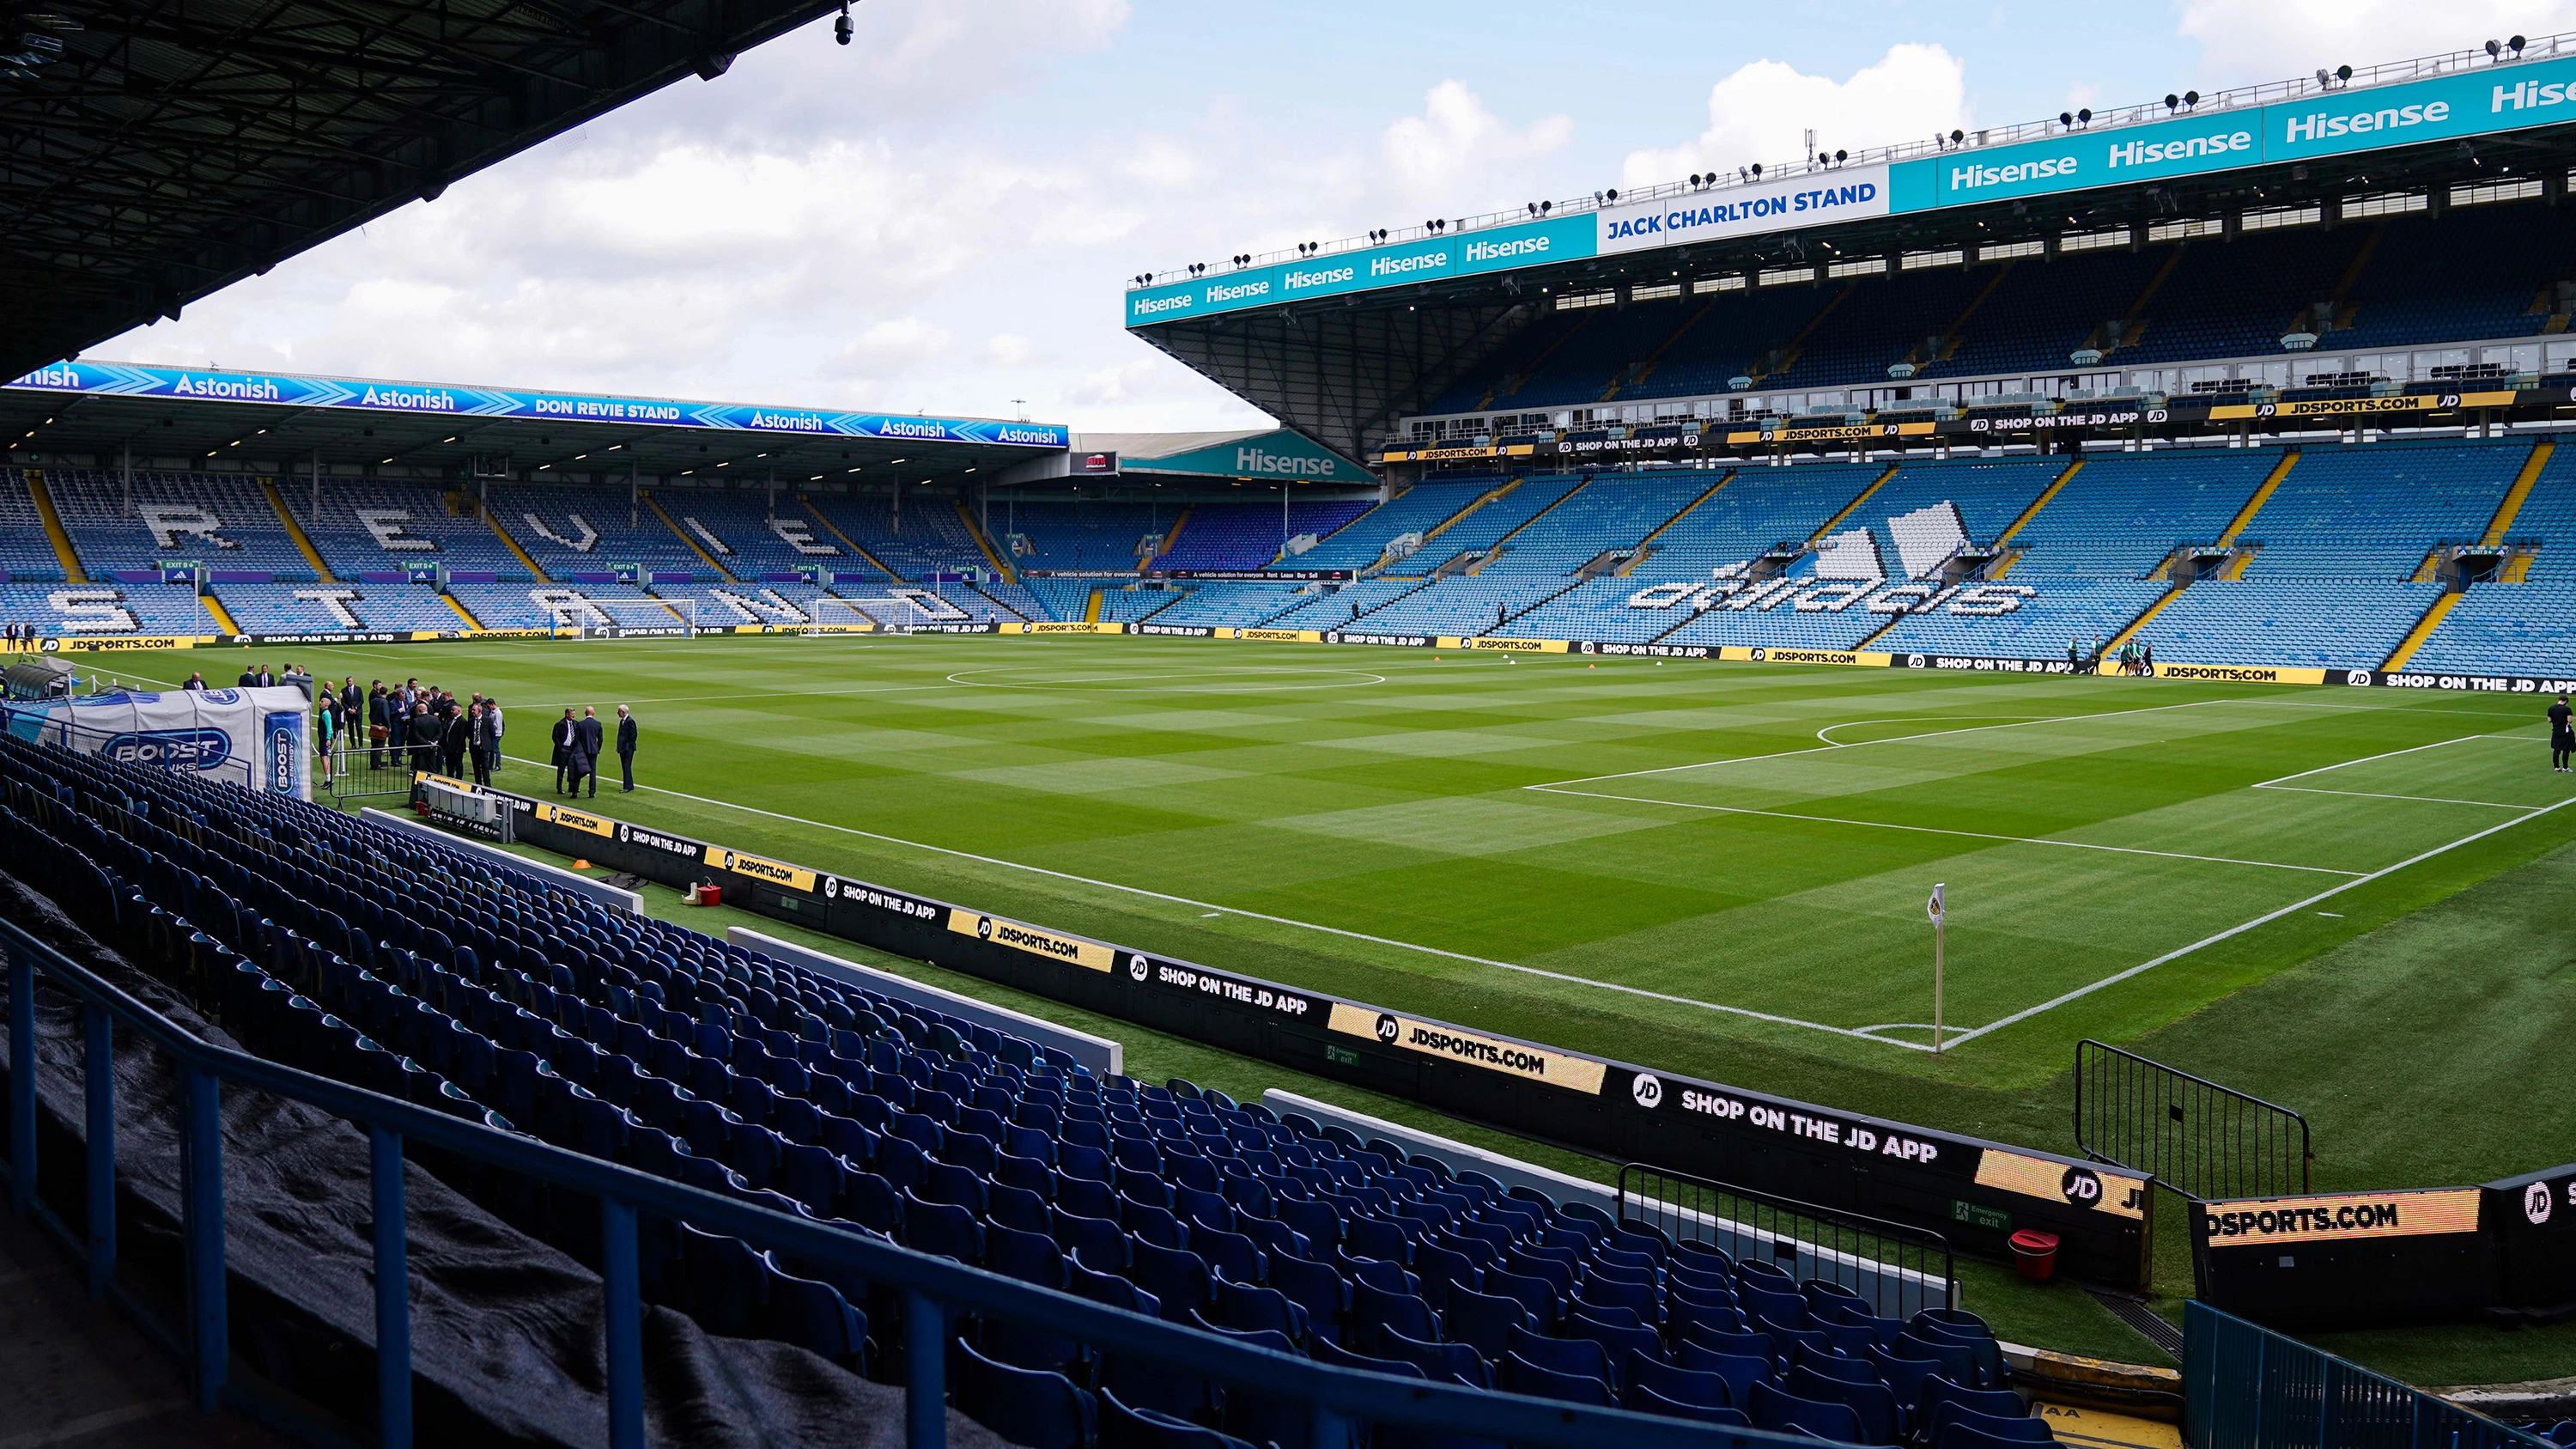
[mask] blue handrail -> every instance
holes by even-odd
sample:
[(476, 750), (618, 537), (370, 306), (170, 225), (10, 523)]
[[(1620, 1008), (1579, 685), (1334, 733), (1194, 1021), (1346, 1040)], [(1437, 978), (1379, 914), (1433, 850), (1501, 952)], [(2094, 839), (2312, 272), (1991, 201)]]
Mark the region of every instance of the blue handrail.
[(387, 1449), (408, 1449), (412, 1439), (409, 1309), (405, 1263), (403, 1149), (412, 1141), (600, 1200), (610, 1449), (642, 1449), (646, 1445), (637, 1214), (642, 1211), (854, 1271), (903, 1294), (906, 1329), (906, 1449), (945, 1446), (947, 1327), (960, 1314), (988, 1315), (1115, 1348), (1116, 1353), (1311, 1407), (1314, 1449), (1344, 1449), (1363, 1423), (1569, 1449), (1625, 1449), (1647, 1439), (1679, 1449), (1742, 1449), (1798, 1443), (1782, 1435), (1550, 1401), (1335, 1367), (1209, 1335), (676, 1183), (219, 1046), (194, 1035), (13, 924), (0, 920), (0, 955), (7, 957), (11, 1080), (7, 1172), (13, 1211), (30, 1213), (36, 1179), (35, 989), (38, 978), (81, 1003), (88, 1143), (86, 1264), (93, 1291), (102, 1291), (115, 1270), (113, 1025), (172, 1057), (181, 1085), (181, 1192), (186, 1294), (185, 1363), (196, 1404), (209, 1411), (224, 1399), (228, 1359), (220, 1091), (227, 1086), (270, 1092), (363, 1125), (371, 1146), (379, 1389), (377, 1441)]
[(2185, 1303), (2183, 1373), (2187, 1441), (2198, 1449), (2267, 1449), (2291, 1444), (2307, 1449), (2553, 1449), (2546, 1440), (2192, 1299)]

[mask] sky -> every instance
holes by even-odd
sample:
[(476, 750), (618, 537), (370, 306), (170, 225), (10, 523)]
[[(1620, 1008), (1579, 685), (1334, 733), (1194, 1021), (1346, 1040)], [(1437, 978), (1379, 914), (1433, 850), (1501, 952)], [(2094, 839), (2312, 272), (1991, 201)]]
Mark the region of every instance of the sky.
[(715, 82), (688, 79), (251, 279), (92, 350), (97, 359), (1063, 422), (1085, 432), (1244, 428), (1266, 418), (1123, 330), (1122, 287), (1133, 274), (1766, 161), (1796, 157), (1810, 128), (1821, 149), (1856, 149), (1943, 132), (2475, 46), (2492, 37), (2576, 32), (2576, 0), (2149, 0), (2145, 3), (1638, 0), (1584, 7), (1496, 0), (1474, 6), (1319, 0), (1288, 6), (1138, 0), (857, 0), (854, 45), (835, 45), (829, 18), (743, 55)]

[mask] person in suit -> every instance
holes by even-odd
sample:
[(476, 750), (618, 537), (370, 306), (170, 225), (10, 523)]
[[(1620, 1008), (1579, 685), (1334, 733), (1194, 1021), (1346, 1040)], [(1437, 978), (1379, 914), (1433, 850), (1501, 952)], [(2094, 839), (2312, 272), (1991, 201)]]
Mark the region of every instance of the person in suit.
[(469, 724), (473, 777), (475, 783), (488, 786), (491, 782), (492, 764), (500, 748), (494, 709), (478, 702), (471, 710)]
[(343, 684), (337, 692), (337, 698), (341, 713), (344, 727), (354, 728), (363, 717), (365, 695), (355, 684), (353, 676), (344, 676)]
[(502, 706), (496, 696), (486, 700), (485, 705), (492, 735), (491, 768), (496, 772), (502, 767), (506, 722)]
[(246, 664), (237, 681), (238, 687), (245, 689), (257, 687), (259, 682), (258, 671), (255, 665)]
[(392, 717), (391, 696), (379, 678), (373, 682), (367, 697), (365, 718), (370, 746), (370, 769), (381, 770), (386, 764), (384, 747), (389, 739)]
[(409, 719), (408, 738), (411, 749), (411, 768), (416, 772), (437, 772), (441, 763), (440, 755), (444, 731), (436, 716), (424, 708), (412, 712)]
[(206, 691), (209, 687), (201, 672), (192, 672), (187, 682), (182, 686), (185, 691), (201, 692)]
[(565, 707), (562, 718), (553, 725), (551, 732), (552, 761), (557, 773), (555, 792), (559, 795), (564, 793), (573, 750), (579, 733), (579, 727), (571, 707)]
[(464, 713), (450, 713), (444, 717), (443, 732), (444, 773), (451, 778), (463, 778), (465, 771), (466, 757), (471, 746), (472, 724)]
[(574, 779), (574, 793), (579, 793), (581, 778), (587, 776), (590, 787), (589, 794), (595, 798), (597, 783), (597, 767), (604, 750), (604, 729), (591, 707), (584, 707), (583, 715), (577, 726), (577, 744), (575, 750), (576, 773)]
[(620, 758), (623, 782), (620, 793), (631, 793), (635, 788), (632, 763), (637, 746), (637, 725), (628, 706), (621, 703), (618, 707), (618, 722), (615, 739), (615, 747)]

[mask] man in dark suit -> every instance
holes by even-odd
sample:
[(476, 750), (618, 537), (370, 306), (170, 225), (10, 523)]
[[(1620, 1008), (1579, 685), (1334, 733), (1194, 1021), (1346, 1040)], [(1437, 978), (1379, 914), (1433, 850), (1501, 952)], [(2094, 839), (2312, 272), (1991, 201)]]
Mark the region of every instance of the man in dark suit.
[(489, 786), (491, 780), (492, 764), (500, 749), (494, 709), (479, 702), (472, 707), (470, 723), (473, 778), (477, 784)]
[(259, 681), (257, 669), (255, 665), (246, 664), (238, 679), (238, 687), (246, 689), (257, 687)]
[(631, 793), (635, 788), (632, 771), (632, 762), (637, 746), (637, 725), (627, 705), (621, 704), (618, 708), (618, 722), (615, 740), (616, 750), (620, 757), (623, 781), (620, 793)]
[(435, 714), (424, 708), (414, 710), (409, 717), (408, 737), (411, 748), (411, 768), (416, 772), (438, 772), (444, 729)]
[(566, 780), (579, 730), (572, 708), (566, 707), (561, 719), (554, 723), (551, 731), (552, 761), (557, 773), (555, 792), (559, 795), (565, 793)]
[(590, 786), (589, 795), (595, 798), (596, 792), (598, 763), (604, 752), (604, 729), (591, 707), (585, 707), (577, 728), (577, 742), (575, 748), (574, 793), (578, 794), (582, 777), (587, 776)]
[(389, 738), (392, 721), (392, 699), (381, 679), (374, 681), (366, 698), (365, 720), (370, 744), (370, 769), (382, 770), (386, 763), (384, 747)]
[(460, 712), (451, 712), (444, 717), (443, 734), (444, 773), (451, 778), (462, 778), (465, 771), (465, 759), (471, 744), (472, 726), (466, 715)]

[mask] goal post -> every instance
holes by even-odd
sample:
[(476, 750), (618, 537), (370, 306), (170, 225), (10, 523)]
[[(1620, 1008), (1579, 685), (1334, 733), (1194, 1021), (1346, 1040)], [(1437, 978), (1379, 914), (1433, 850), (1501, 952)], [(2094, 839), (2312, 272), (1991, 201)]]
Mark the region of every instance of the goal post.
[(803, 631), (807, 638), (850, 633), (889, 633), (910, 634), (935, 622), (932, 612), (913, 596), (893, 596), (870, 598), (847, 598), (827, 595), (815, 598), (806, 605), (807, 621)]
[(695, 638), (699, 632), (695, 598), (687, 597), (661, 598), (568, 596), (547, 602), (550, 633), (559, 638), (586, 640), (610, 640), (636, 638)]

